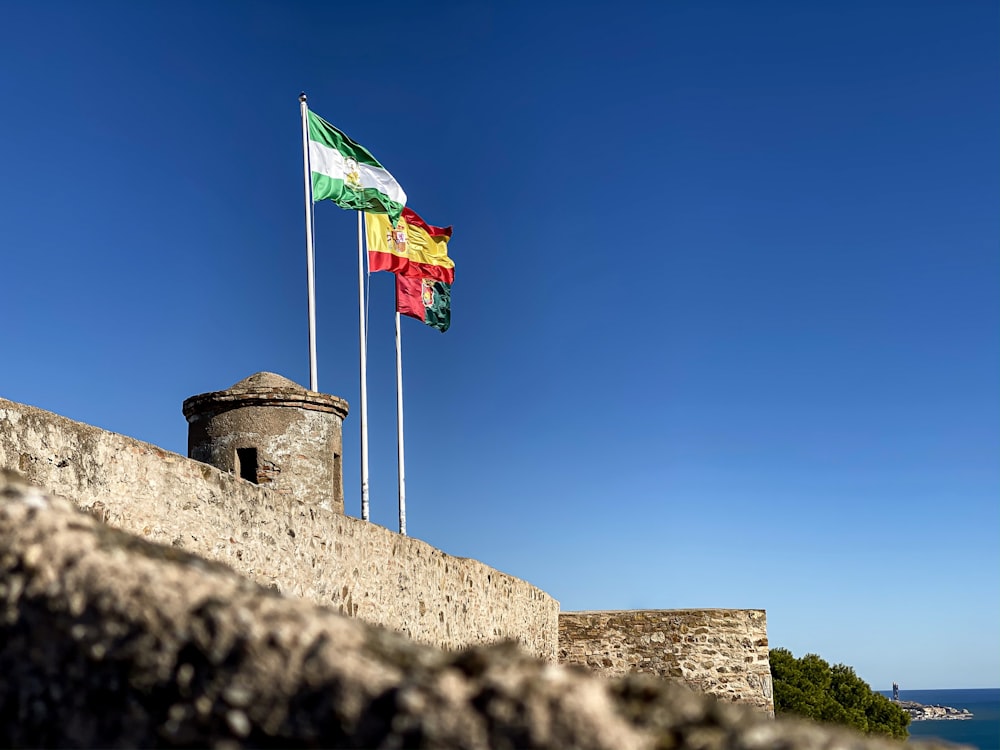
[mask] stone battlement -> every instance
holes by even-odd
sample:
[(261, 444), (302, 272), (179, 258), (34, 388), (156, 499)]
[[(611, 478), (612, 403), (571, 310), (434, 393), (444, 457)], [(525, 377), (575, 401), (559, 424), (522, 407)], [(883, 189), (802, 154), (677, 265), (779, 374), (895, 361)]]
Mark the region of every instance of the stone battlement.
[[(340, 473), (341, 426), (348, 404), (335, 396), (312, 393), (277, 375), (262, 372), (227, 389), (192, 397), (183, 406), (190, 425), (189, 458), (36, 408), (0, 399), (0, 467), (17, 471), (32, 483), (126, 532), (225, 564), (256, 583), (404, 634), (419, 642), (450, 650), (511, 640), (542, 660), (579, 664), (608, 676), (640, 671), (680, 681), (698, 690), (773, 713), (764, 610), (674, 610), (560, 613), (558, 601), (535, 586), (471, 559), (453, 557), (417, 539), (344, 515)], [(321, 467), (301, 459), (318, 455)]]
[(0, 398), (0, 467), (16, 470), (34, 484), (97, 515), (111, 525), (142, 537), (224, 563), (259, 584), (403, 633), (422, 643), (452, 649), (512, 639), (532, 654), (551, 661), (556, 660), (558, 602), (540, 589), (474, 560), (451, 556), (418, 539), (402, 536), (383, 527), (308, 504), (202, 463), (136, 440)]
[(773, 714), (773, 693), (769, 662), (765, 611), (759, 610), (705, 609), (562, 612), (559, 616), (559, 658), (561, 662), (580, 664), (612, 678), (636, 672), (677, 679), (703, 692), (736, 702), (747, 703)]

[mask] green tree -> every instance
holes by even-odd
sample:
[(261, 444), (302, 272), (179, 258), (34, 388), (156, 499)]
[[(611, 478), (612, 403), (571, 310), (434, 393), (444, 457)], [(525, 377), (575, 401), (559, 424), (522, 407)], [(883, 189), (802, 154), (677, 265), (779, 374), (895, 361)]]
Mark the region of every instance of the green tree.
[(819, 721), (849, 726), (870, 734), (880, 734), (904, 740), (908, 735), (909, 715), (884, 696), (875, 692), (856, 675), (852, 667), (840, 664), (832, 666), (817, 655), (811, 653), (797, 659), (788, 649), (778, 648), (770, 650), (770, 661), (776, 714), (791, 714)]

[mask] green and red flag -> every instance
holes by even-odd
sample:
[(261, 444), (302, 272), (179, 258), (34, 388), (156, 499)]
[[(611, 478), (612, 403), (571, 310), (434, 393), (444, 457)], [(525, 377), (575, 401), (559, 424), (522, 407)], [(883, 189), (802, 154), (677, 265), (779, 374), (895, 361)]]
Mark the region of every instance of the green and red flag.
[(450, 325), (450, 293), (451, 285), (436, 279), (419, 276), (406, 276), (396, 273), (396, 308), (399, 313), (415, 318), (443, 332), (447, 331)]

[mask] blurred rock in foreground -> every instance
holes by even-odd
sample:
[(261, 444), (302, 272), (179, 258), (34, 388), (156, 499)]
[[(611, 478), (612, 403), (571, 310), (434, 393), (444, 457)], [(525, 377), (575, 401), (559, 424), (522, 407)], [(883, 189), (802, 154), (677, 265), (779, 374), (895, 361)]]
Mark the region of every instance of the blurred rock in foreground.
[(673, 684), (636, 676), (608, 682), (584, 671), (535, 661), (512, 646), (497, 646), (450, 654), (411, 642), (404, 637), (261, 588), (223, 566), (122, 533), (23, 483), (15, 474), (0, 474), (0, 746), (37, 747), (213, 746), (218, 747), (553, 748), (805, 749), (899, 750), (900, 744), (806, 723), (771, 720), (749, 708), (723, 703)]

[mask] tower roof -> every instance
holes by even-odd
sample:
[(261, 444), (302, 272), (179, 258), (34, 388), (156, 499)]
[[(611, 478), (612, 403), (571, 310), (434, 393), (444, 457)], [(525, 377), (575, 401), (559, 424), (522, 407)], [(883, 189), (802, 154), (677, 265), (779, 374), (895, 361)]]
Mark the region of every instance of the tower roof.
[(346, 401), (336, 396), (310, 391), (289, 379), (271, 372), (259, 372), (236, 383), (228, 389), (196, 395), (185, 400), (181, 408), (188, 422), (235, 408), (250, 406), (287, 407), (316, 411), (337, 413), (342, 419), (347, 417), (348, 405)]
[(247, 390), (256, 388), (279, 389), (286, 389), (302, 391), (307, 390), (295, 382), (273, 372), (262, 371), (254, 374), (238, 382), (229, 388), (228, 391)]

